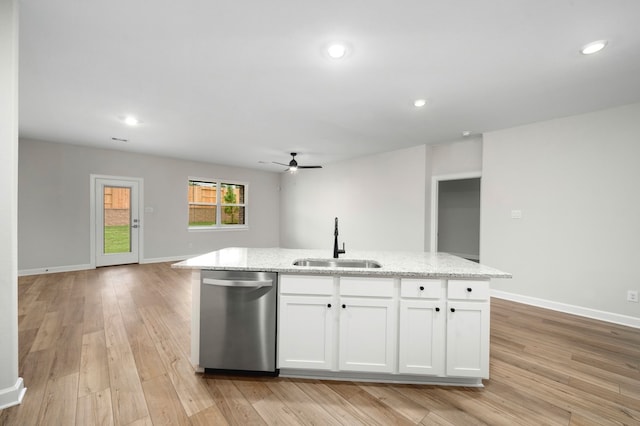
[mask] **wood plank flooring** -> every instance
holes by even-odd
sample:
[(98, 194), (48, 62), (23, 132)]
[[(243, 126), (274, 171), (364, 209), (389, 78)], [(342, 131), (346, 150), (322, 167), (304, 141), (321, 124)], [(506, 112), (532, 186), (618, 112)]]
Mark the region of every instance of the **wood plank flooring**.
[(268, 378), (226, 377), (205, 377), (194, 373), (189, 361), (190, 307), (190, 271), (170, 269), (170, 263), (99, 268), (95, 270), (24, 277), (19, 278), (19, 341), (20, 373), (28, 389), (22, 405), (0, 411), (0, 425), (254, 425), (273, 424), (300, 425), (640, 425), (640, 330), (578, 317), (497, 299), (492, 299), (491, 334), (491, 378), (484, 389)]

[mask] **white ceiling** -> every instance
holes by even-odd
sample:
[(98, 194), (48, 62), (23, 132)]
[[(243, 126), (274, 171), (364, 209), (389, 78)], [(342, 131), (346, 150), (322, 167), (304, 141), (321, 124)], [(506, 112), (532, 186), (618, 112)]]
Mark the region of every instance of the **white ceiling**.
[[(460, 139), (462, 130), (478, 133), (640, 101), (640, 0), (407, 0), (403, 1), (197, 0), (60, 0), (54, 1), (20, 0), (20, 137), (139, 152), (275, 171), (283, 168), (259, 161), (289, 162), (290, 151), (298, 151), (300, 164), (326, 163), (405, 147)], [(322, 48), (334, 40), (346, 41), (352, 49), (347, 58), (338, 61), (327, 58)], [(590, 57), (579, 53), (580, 46), (597, 39), (608, 39), (609, 48)], [(131, 128), (120, 120), (127, 114), (137, 115), (143, 124)], [(420, 110), (412, 106), (416, 98), (427, 98), (428, 104)], [(113, 142), (112, 137), (130, 139), (126, 142)]]

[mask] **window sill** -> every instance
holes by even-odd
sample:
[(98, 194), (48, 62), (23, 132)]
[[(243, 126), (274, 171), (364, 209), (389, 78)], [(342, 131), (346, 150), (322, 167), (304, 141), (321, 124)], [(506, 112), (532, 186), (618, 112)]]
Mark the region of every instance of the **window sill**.
[(212, 232), (223, 231), (244, 231), (249, 230), (249, 225), (227, 225), (225, 226), (208, 226), (192, 227), (188, 227), (188, 232), (209, 232), (214, 231)]

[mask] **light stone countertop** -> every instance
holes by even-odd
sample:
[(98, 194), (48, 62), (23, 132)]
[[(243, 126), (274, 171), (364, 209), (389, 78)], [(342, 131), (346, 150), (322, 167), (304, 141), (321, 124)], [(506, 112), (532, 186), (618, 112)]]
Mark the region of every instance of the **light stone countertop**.
[(171, 265), (175, 268), (203, 270), (231, 270), (310, 274), (385, 276), (417, 278), (465, 278), (469, 279), (512, 278), (511, 274), (446, 253), (387, 251), (349, 251), (345, 254), (340, 255), (340, 259), (374, 260), (381, 264), (382, 268), (319, 267), (294, 266), (293, 262), (300, 259), (332, 259), (332, 250), (285, 249), (281, 248), (251, 248), (229, 247), (199, 256)]

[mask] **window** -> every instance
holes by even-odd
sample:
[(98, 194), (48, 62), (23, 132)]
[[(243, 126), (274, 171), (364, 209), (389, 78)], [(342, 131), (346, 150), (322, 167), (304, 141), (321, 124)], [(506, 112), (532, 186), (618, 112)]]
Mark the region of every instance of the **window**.
[(190, 229), (246, 228), (247, 184), (219, 180), (189, 179), (188, 192), (189, 220), (188, 224)]

